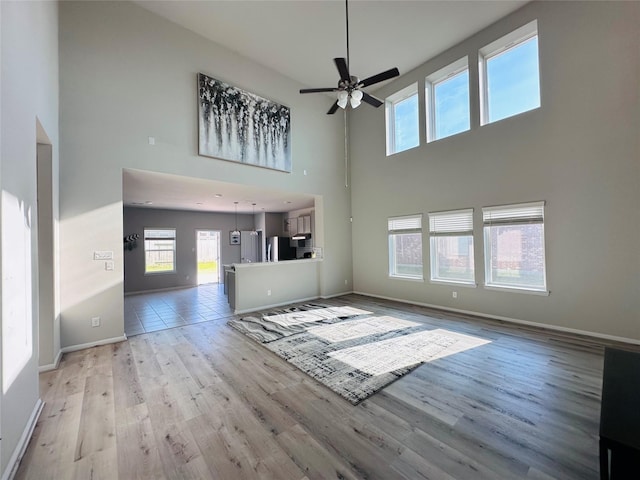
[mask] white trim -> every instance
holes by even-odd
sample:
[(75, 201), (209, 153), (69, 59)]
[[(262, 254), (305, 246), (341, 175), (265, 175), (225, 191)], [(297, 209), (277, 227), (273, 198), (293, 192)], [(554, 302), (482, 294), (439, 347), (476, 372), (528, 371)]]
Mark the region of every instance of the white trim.
[(350, 291), (339, 293), (328, 295), (324, 295), (319, 297), (319, 298), (324, 299), (329, 299), (354, 293), (354, 291), (352, 290)]
[(536, 290), (524, 287), (520, 288), (512, 286), (505, 287), (497, 285), (483, 285), (484, 290), (500, 291), (520, 293), (533, 295), (544, 296), (549, 296), (551, 291), (545, 290)]
[(40, 398), (38, 398), (30, 417), (21, 436), (16, 448), (13, 453), (1, 478), (3, 480), (13, 479), (16, 473), (22, 458), (26, 450), (44, 405)]
[(436, 284), (448, 286), (459, 286), (469, 288), (477, 288), (478, 284), (474, 282), (467, 282), (451, 280), (435, 279), (430, 279), (430, 284)]
[(55, 370), (58, 368), (63, 353), (62, 350), (59, 350), (53, 363), (51, 364), (39, 366), (39, 373)]
[(576, 329), (548, 324), (529, 321), (507, 317), (476, 312), (474, 311), (459, 309), (438, 305), (412, 301), (357, 291), (353, 291), (354, 294), (383, 299), (413, 305), (466, 314), (474, 316), (530, 326), (542, 329), (582, 335), (589, 337), (637, 345), (640, 345), (640, 339), (635, 339)]
[[(160, 292), (178, 290), (192, 288), (199, 286), (197, 285), (188, 285), (186, 286), (179, 286), (154, 289), (140, 291), (126, 292), (124, 294), (125, 298), (127, 296), (140, 295), (144, 294)], [(217, 283), (222, 283), (221, 281)]]
[(538, 35), (538, 27), (537, 18), (486, 45), (479, 49), (479, 53), (484, 59), (489, 59), (522, 43)]
[(99, 346), (126, 341), (127, 339), (126, 335), (122, 335), (124, 336), (110, 338), (88, 343), (81, 344), (69, 346), (62, 348), (61, 351), (63, 353), (67, 353), (85, 349), (97, 346)]
[(424, 276), (422, 277), (416, 277), (418, 276), (413, 277), (400, 275), (394, 275), (390, 274), (389, 273), (388, 278), (393, 279), (406, 280), (416, 282), (424, 283)]

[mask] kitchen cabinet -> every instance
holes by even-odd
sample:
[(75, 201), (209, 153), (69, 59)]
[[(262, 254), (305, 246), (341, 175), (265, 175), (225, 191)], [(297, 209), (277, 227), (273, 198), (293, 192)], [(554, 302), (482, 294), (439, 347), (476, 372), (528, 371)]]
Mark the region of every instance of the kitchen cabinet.
[(297, 234), (298, 232), (298, 219), (296, 218), (290, 218), (288, 219), (288, 223), (289, 231), (288, 229), (289, 236), (293, 236)]
[(298, 217), (292, 217), (287, 219), (288, 225), (288, 236), (294, 236), (300, 234), (312, 234), (312, 215), (303, 215)]
[(296, 232), (294, 233), (301, 234), (311, 234), (311, 216), (309, 215), (299, 216), (297, 219), (292, 219), (294, 224), (296, 225)]

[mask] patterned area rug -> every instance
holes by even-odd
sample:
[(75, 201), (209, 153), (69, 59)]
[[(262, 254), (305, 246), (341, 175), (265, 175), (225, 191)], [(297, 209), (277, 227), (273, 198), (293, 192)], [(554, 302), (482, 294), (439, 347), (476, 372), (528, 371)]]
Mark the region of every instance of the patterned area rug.
[(261, 316), (248, 316), (240, 319), (227, 321), (230, 326), (260, 343), (268, 343), (288, 336), (306, 331), (309, 327), (322, 323), (331, 323), (338, 322), (350, 317), (372, 313), (367, 311), (347, 306), (339, 307), (332, 307), (310, 303), (284, 309), (275, 310)]
[(308, 304), (283, 311), (273, 312), (261, 317), (254, 316), (229, 321), (228, 324), (288, 361), (353, 404), (357, 404), (423, 363), (471, 348), (488, 342), (482, 339), (440, 329), (434, 330), (424, 324), (388, 316), (368, 316), (369, 312), (349, 307), (330, 307)]

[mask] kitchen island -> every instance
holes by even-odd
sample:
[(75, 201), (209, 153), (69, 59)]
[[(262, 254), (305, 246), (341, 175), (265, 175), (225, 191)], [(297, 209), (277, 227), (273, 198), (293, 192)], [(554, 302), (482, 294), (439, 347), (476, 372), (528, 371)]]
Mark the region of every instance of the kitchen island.
[(247, 263), (233, 264), (233, 272), (229, 272), (228, 279), (229, 303), (236, 314), (242, 313), (319, 298), (320, 294), (320, 276), (322, 265), (322, 259), (312, 258), (271, 262)]

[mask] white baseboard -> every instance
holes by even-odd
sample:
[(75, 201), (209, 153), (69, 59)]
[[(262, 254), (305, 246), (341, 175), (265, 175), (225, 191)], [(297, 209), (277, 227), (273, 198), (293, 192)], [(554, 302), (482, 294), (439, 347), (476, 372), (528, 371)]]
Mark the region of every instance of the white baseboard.
[(14, 478), (21, 460), (24, 455), (40, 415), (45, 404), (38, 398), (36, 403), (21, 437), (15, 449), (1, 478), (3, 480), (9, 480)]
[(234, 310), (234, 315), (249, 313), (287, 305), (291, 305), (291, 304), (311, 301), (316, 300), (321, 297), (316, 296), (312, 296), (312, 297), (297, 299), (292, 300), (275, 304), (265, 305), (259, 307), (241, 310)]
[(126, 335), (122, 335), (124, 336), (110, 338), (88, 343), (75, 345), (64, 347), (61, 350), (62, 353), (67, 353), (85, 349), (97, 346), (104, 345), (126, 341), (127, 339)]
[(127, 296), (139, 295), (153, 293), (172, 291), (177, 290), (193, 288), (199, 285), (186, 285), (184, 286), (179, 286), (163, 288), (146, 290), (141, 291), (125, 292), (124, 294), (125, 298)]
[(41, 373), (57, 369), (61, 360), (63, 352), (62, 350), (59, 350), (53, 363), (51, 364), (39, 366), (39, 373)]
[(356, 291), (351, 293), (365, 296), (393, 301), (408, 304), (465, 314), (502, 321), (556, 331), (581, 335), (601, 339), (631, 344), (640, 345), (640, 340), (577, 329), (530, 321), (488, 314), (467, 310), (453, 308), (444, 306), (412, 301), (362, 292)]
[(327, 299), (328, 299), (346, 295), (356, 293), (352, 291), (345, 291), (347, 292), (343, 292), (329, 295), (324, 295), (318, 298)]

